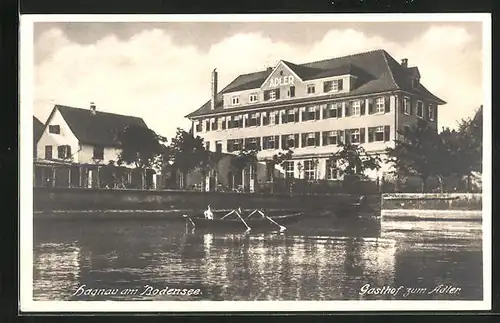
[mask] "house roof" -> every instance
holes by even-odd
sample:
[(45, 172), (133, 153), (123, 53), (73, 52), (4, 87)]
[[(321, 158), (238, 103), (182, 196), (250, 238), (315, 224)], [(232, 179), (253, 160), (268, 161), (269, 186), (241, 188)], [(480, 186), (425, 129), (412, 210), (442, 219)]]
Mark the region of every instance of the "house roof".
[[(402, 66), (384, 50), (379, 49), (373, 51), (297, 65), (286, 61), (282, 61), (304, 81), (329, 77), (333, 76), (350, 74), (357, 77), (356, 87), (347, 93), (327, 94), (325, 98), (351, 96), (390, 91), (401, 90), (419, 94), (441, 104), (446, 103), (441, 99), (437, 97), (420, 84), (413, 89), (411, 78), (418, 69), (414, 68), (406, 68)], [(198, 109), (186, 116), (188, 118), (212, 114), (229, 112), (222, 107), (222, 94), (250, 89), (259, 88), (272, 72), (270, 69), (253, 73), (240, 75), (217, 94), (215, 110), (211, 110), (210, 101), (208, 101)], [(278, 102), (271, 102), (251, 106), (253, 107), (276, 106)], [(247, 105), (237, 108), (232, 108), (231, 111), (247, 110)]]
[(57, 109), (60, 113), (80, 143), (107, 146), (116, 146), (115, 140), (117, 131), (119, 131), (130, 125), (148, 127), (143, 119), (136, 117), (97, 111), (93, 115), (88, 109), (84, 109), (60, 105), (56, 105), (52, 113)]
[(38, 119), (34, 116), (33, 117), (33, 138), (35, 145), (38, 141), (38, 140), (42, 134), (44, 129), (44, 124)]

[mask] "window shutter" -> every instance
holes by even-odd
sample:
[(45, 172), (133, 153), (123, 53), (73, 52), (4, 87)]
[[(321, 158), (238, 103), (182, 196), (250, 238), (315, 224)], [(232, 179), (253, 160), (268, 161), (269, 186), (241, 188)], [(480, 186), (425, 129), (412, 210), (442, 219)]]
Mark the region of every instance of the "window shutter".
[(299, 147), (299, 134), (295, 134), (294, 137), (295, 147)]
[(259, 150), (261, 149), (261, 138), (259, 137), (257, 137), (256, 142), (257, 147), (254, 147)]
[(307, 121), (307, 113), (305, 108), (302, 108), (302, 114), (301, 112), (302, 116), (302, 121)]
[(415, 109), (414, 105), (416, 104), (416, 99), (415, 101), (413, 97), (411, 97), (410, 100), (410, 115), (414, 115), (415, 113)]
[(295, 97), (295, 86), (290, 86), (290, 97)]
[(323, 84), (323, 92), (328, 92), (328, 89), (329, 81), (325, 81)]
[(281, 115), (282, 123), (283, 124), (287, 123), (288, 119), (287, 121), (288, 115), (288, 111), (285, 110), (283, 114)]
[(374, 102), (373, 98), (370, 98), (368, 101), (368, 112), (369, 114), (373, 114), (374, 112)]
[(328, 137), (328, 132), (326, 131), (325, 130), (322, 134), (322, 146), (326, 146), (328, 142), (327, 143)]
[(347, 129), (344, 131), (345, 139), (345, 143), (348, 144), (351, 142), (350, 139), (350, 133), (349, 129)]
[(384, 129), (384, 141), (390, 141), (390, 126), (385, 126)]
[(320, 146), (320, 132), (316, 132), (315, 135), (315, 146)]
[(298, 122), (299, 118), (299, 113), (298, 108), (295, 112), (294, 121), (297, 122)]
[(232, 140), (228, 140), (227, 143), (227, 150), (228, 152), (232, 152), (233, 151), (232, 148), (233, 148), (232, 145)]
[(276, 99), (280, 99), (280, 89), (275, 89)]
[(366, 101), (364, 98), (362, 101), (361, 99), (360, 108), (360, 113), (361, 115), (365, 115), (366, 110), (365, 107)]
[(257, 118), (256, 122), (257, 126), (260, 126), (261, 124), (261, 115), (259, 114), (257, 114)]
[(350, 116), (350, 114), (351, 110), (350, 112), (352, 105), (352, 101), (348, 101), (347, 103), (346, 101), (345, 108), (345, 115), (346, 117)]
[(363, 127), (364, 128), (360, 128), (360, 143), (364, 143), (365, 141), (365, 128)]
[(428, 106), (425, 104), (422, 105), (423, 115), (423, 119), (428, 120), (429, 120), (428, 110)]
[(404, 114), (404, 96), (400, 95), (398, 97), (398, 104), (400, 108), (400, 113)]
[(319, 120), (320, 118), (320, 108), (321, 107), (317, 106), (315, 112), (315, 120)]
[(301, 136), (301, 147), (305, 147), (305, 145), (307, 138), (307, 136), (304, 132)]
[(65, 146), (67, 147), (67, 158), (71, 158), (72, 155), (71, 150), (71, 146), (69, 145)]
[(244, 148), (248, 149), (250, 145), (249, 146), (250, 142), (249, 138), (245, 138), (244, 141)]
[(280, 120), (279, 116), (280, 112), (278, 111), (276, 111), (275, 118), (274, 117), (275, 124), (280, 124)]
[(338, 81), (337, 79), (338, 85), (338, 90), (340, 90), (338, 91), (343, 90), (343, 79), (339, 79)]
[(279, 137), (277, 134), (274, 138), (274, 143), (275, 147), (273, 148), (278, 149), (279, 149), (280, 144), (279, 141)]
[(269, 139), (268, 137), (263, 137), (263, 142), (262, 149), (264, 150), (268, 149), (268, 145)]
[(342, 105), (341, 102), (337, 108), (337, 118), (341, 118), (342, 116)]
[(264, 101), (266, 101), (270, 99), (270, 90), (265, 90), (264, 93)]
[(288, 149), (287, 135), (286, 137), (286, 135), (282, 135), (281, 138), (282, 139), (281, 142), (282, 149)]
[(372, 127), (373, 128), (368, 128), (368, 142), (373, 142), (374, 140), (374, 128)]
[(330, 117), (328, 113), (329, 109), (328, 110), (329, 105), (324, 105), (322, 106), (323, 112), (323, 119), (326, 119)]
[(385, 112), (390, 112), (390, 98), (389, 96), (385, 96), (384, 98), (385, 102)]

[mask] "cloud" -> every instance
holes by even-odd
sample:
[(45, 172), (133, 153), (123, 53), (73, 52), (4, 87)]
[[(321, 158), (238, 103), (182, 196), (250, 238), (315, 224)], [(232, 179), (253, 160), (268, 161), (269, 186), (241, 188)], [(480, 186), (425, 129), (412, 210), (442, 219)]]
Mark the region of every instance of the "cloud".
[(212, 45), (208, 51), (202, 51), (194, 45), (177, 45), (170, 34), (161, 29), (145, 30), (124, 41), (112, 36), (107, 36), (92, 44), (79, 44), (72, 41), (59, 29), (52, 29), (42, 34), (36, 41), (36, 52), (44, 58), (35, 67), (35, 115), (42, 120), (46, 119), (54, 102), (86, 108), (90, 101), (95, 101), (99, 110), (143, 117), (147, 124), (156, 131), (168, 137), (173, 137), (176, 127), (189, 128), (190, 122), (183, 117), (206, 102), (210, 94), (210, 73), (213, 68), (218, 68), (221, 88), (226, 85), (239, 74), (261, 70), (268, 66), (273, 66), (281, 59), (299, 63), (334, 57), (383, 47), (397, 60), (405, 57), (409, 59), (409, 64), (418, 66), (422, 75), (422, 83), (449, 103), (440, 109), (440, 125), (454, 126), (457, 119), (470, 116), (475, 108), (482, 104), (481, 65), (481, 51), (470, 45), (475, 39), (463, 28), (435, 26), (428, 29), (425, 33), (404, 43), (394, 43), (381, 36), (369, 36), (355, 29), (331, 30), (319, 41), (298, 46), (274, 40), (262, 33), (247, 33), (235, 34)]

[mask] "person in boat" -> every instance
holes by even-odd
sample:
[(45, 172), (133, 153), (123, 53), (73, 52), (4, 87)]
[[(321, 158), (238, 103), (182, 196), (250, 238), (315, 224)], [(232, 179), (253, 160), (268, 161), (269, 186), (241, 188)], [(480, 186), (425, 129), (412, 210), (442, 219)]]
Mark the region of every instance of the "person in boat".
[(209, 204), (207, 210), (204, 211), (204, 215), (206, 219), (214, 220), (213, 219), (214, 217), (212, 212), (211, 209), (210, 205)]

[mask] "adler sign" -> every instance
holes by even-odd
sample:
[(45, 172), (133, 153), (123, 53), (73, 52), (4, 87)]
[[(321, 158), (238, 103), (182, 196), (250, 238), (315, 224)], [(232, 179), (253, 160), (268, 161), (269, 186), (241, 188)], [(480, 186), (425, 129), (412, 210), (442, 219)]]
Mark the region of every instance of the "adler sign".
[(294, 77), (290, 75), (291, 76), (285, 76), (273, 78), (270, 79), (269, 87), (277, 87), (287, 85), (293, 85), (294, 83)]

